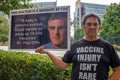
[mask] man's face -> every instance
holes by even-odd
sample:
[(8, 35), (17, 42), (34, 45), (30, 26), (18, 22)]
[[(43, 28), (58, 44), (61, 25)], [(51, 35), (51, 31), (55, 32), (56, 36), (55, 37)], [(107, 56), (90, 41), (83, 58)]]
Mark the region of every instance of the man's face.
[(49, 20), (48, 27), (49, 35), (52, 43), (56, 46), (60, 46), (61, 44), (62, 43), (63, 43), (66, 37), (66, 25), (64, 24), (66, 24), (64, 19), (55, 19), (50, 21)]
[(97, 35), (100, 29), (100, 26), (97, 18), (91, 17), (87, 19), (84, 26), (83, 25), (83, 29), (84, 31), (86, 36), (91, 37), (97, 37)]

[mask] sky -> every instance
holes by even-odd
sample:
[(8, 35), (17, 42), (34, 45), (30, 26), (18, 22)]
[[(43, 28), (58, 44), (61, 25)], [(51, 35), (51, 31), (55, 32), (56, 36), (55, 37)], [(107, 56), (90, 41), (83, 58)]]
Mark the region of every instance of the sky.
[[(75, 3), (77, 0), (33, 0), (33, 2), (56, 2), (57, 1), (57, 6), (70, 6), (70, 16), (73, 20), (74, 15), (75, 5)], [(112, 3), (119, 3), (120, 1), (120, 0), (81, 0), (81, 2), (90, 3), (102, 4), (106, 5), (110, 5)]]

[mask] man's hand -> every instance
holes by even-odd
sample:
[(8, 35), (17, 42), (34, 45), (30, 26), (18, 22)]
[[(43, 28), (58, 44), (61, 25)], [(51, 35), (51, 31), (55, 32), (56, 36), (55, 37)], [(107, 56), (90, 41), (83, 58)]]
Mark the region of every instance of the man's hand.
[(37, 48), (36, 47), (35, 52), (42, 53), (47, 53), (47, 50), (44, 49), (45, 46), (41, 46)]
[(43, 54), (47, 54), (55, 64), (61, 68), (64, 68), (68, 66), (69, 64), (64, 62), (61, 58), (53, 54), (47, 50), (44, 49), (45, 46), (42, 46), (38, 47), (36, 50), (35, 48), (35, 52), (37, 52)]

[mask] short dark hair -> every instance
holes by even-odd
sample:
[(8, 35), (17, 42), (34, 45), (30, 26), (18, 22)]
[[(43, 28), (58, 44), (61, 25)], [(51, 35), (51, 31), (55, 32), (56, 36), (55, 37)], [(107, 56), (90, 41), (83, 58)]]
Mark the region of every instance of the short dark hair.
[(67, 20), (67, 14), (63, 12), (59, 13), (52, 13), (49, 18), (48, 21), (56, 19), (62, 19)]
[(52, 13), (49, 18), (48, 21), (48, 25), (49, 27), (49, 22), (53, 20), (59, 19), (63, 19), (64, 20), (64, 24), (67, 29), (67, 13), (63, 12), (59, 13)]
[(89, 14), (84, 15), (82, 19), (82, 26), (84, 26), (87, 19), (91, 17), (97, 18), (100, 26), (101, 24), (101, 20), (99, 16), (97, 14), (93, 13), (89, 13)]

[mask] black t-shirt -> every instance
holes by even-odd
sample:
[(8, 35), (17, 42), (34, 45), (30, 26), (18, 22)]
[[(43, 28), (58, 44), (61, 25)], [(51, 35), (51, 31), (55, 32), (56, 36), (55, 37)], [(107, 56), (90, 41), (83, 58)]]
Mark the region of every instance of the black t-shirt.
[(118, 55), (111, 44), (108, 42), (104, 40), (100, 39), (99, 39), (95, 41), (87, 41), (83, 39), (80, 39), (82, 40), (76, 41), (73, 45), (72, 43), (70, 51), (67, 51), (62, 59), (63, 59), (64, 62), (69, 63), (73, 63), (72, 67), (71, 80), (107, 80), (108, 76), (109, 68), (110, 65), (112, 68), (120, 66), (120, 59)]

